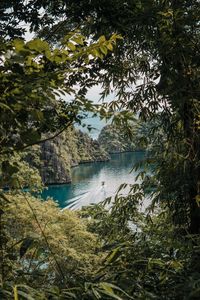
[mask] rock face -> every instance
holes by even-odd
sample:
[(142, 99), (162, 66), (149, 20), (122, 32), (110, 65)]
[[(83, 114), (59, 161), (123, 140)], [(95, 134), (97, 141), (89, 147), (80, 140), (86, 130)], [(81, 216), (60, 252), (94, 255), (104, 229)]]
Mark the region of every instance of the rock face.
[(80, 163), (92, 162), (97, 161), (104, 161), (109, 160), (109, 154), (100, 146), (98, 142), (90, 138), (87, 134), (73, 128), (69, 128), (69, 129), (58, 137), (53, 140), (46, 141), (41, 145), (40, 158), (41, 163), (40, 166), (40, 173), (44, 184), (59, 184), (71, 182), (71, 167), (78, 165)]
[(54, 143), (56, 142), (46, 141), (41, 147), (41, 153), (40, 157), (41, 161), (41, 167), (40, 172), (42, 179), (43, 183), (47, 184), (60, 183), (66, 183), (71, 181), (70, 177), (70, 173), (69, 166), (65, 161), (60, 155), (59, 147)]

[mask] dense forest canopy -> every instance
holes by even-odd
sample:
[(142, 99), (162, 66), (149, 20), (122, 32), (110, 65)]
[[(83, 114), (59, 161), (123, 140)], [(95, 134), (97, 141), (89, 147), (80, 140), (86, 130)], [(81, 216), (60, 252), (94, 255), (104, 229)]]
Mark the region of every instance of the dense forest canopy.
[[(0, 108), (0, 139), (1, 187), (7, 186), (11, 189), (7, 194), (1, 189), (1, 291), (3, 299), (23, 299), (195, 299), (199, 298), (199, 277), (200, 189), (200, 159), (199, 40), (199, 1), (171, 0), (143, 0), (61, 1), (11, 0), (0, 2), (0, 67), (1, 71), (0, 84), (1, 93)], [(136, 113), (144, 124), (140, 137), (143, 147), (150, 145), (151, 152), (145, 163), (153, 168), (153, 176), (141, 173), (142, 185), (132, 183), (128, 197), (123, 197), (119, 191), (110, 209), (103, 205), (86, 208), (74, 215), (69, 213), (66, 218), (72, 219), (78, 231), (73, 233), (81, 238), (76, 240), (64, 230), (64, 217), (53, 204), (49, 203), (49, 221), (53, 227), (51, 213), (55, 212), (64, 243), (66, 260), (62, 256), (61, 248), (55, 246), (56, 235), (52, 228), (52, 235), (40, 221), (48, 204), (39, 204), (33, 197), (21, 191), (21, 181), (26, 172), (32, 172), (26, 164), (26, 171), (19, 173), (25, 167), (16, 162), (12, 163), (13, 156), (21, 156), (28, 147), (54, 137), (76, 122), (81, 123), (83, 111), (99, 112), (104, 117), (113, 117), (116, 126), (123, 126), (127, 133), (131, 134), (131, 120)], [(116, 99), (107, 104), (95, 105), (86, 99), (87, 90), (95, 84), (102, 84), (102, 99), (115, 90)], [(149, 190), (153, 213), (145, 215), (138, 213), (138, 205), (145, 195)], [(16, 234), (11, 225), (16, 205), (18, 212), (18, 230)], [(84, 234), (89, 242), (89, 248), (84, 246), (85, 256), (78, 257)], [(36, 36), (27, 43), (24, 39), (26, 28)], [(74, 101), (64, 102), (62, 95), (71, 94)], [(138, 229), (134, 234), (128, 222), (137, 223)], [(34, 179), (38, 181), (38, 175), (30, 177), (30, 187), (35, 186)], [(38, 227), (42, 237), (34, 237), (34, 226)], [(98, 272), (91, 267), (92, 259), (99, 268)], [(34, 268), (34, 264), (39, 264), (45, 262), (44, 267)], [(25, 214), (27, 209), (32, 216), (34, 221), (29, 220), (29, 214)], [(64, 265), (71, 256), (71, 266)], [(10, 183), (13, 173), (15, 181)], [(28, 228), (23, 230), (22, 224)], [(74, 89), (78, 84), (79, 90)]]

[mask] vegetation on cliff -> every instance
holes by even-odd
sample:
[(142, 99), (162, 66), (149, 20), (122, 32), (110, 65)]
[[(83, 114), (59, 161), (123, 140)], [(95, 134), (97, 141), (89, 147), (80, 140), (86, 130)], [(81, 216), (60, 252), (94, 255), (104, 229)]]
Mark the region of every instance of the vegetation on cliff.
[(133, 140), (128, 137), (121, 129), (116, 126), (112, 125), (106, 125), (101, 131), (99, 135), (98, 140), (99, 144), (104, 147), (105, 150), (110, 153), (115, 153), (127, 151), (132, 151), (137, 149), (135, 144)]
[(164, 141), (166, 139), (166, 135), (162, 128), (160, 125), (160, 120), (161, 116), (158, 111), (154, 116), (155, 117), (145, 122), (137, 117), (132, 117), (133, 120), (129, 121), (124, 128), (123, 124), (114, 122), (110, 124), (103, 127), (99, 135), (98, 140), (99, 144), (109, 153), (114, 153), (130, 151), (145, 151), (143, 150), (151, 151), (154, 146), (155, 146), (156, 142), (152, 135), (152, 131), (156, 130), (156, 138), (160, 137), (159, 138)]
[[(144, 138), (144, 140), (146, 135), (143, 129), (150, 125), (139, 122), (139, 119), (137, 122), (129, 124), (129, 131), (127, 132), (125, 128), (122, 127), (124, 126), (120, 126), (113, 124), (106, 125), (101, 131), (99, 135), (98, 140), (99, 144), (109, 153), (114, 153), (132, 151), (138, 151), (147, 150), (147, 145), (145, 148), (145, 143), (142, 143), (142, 138)], [(148, 143), (148, 148), (150, 145), (150, 143)]]

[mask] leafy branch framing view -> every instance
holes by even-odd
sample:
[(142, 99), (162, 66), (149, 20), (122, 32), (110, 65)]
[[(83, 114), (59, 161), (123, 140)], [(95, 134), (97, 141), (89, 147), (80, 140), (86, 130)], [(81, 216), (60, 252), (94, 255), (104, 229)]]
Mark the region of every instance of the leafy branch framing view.
[[(199, 1), (137, 0), (78, 1), (64, 0), (58, 1), (16, 0), (1, 1), (0, 20), (0, 67), (1, 71), (0, 130), (1, 190), (0, 198), (1, 272), (1, 288), (0, 295), (3, 299), (199, 299), (199, 293), (200, 193), (200, 153), (199, 48)], [(25, 151), (33, 151), (32, 146), (53, 139), (76, 123), (81, 124), (83, 112), (99, 113), (100, 118), (112, 118), (113, 124), (131, 136), (133, 124), (136, 116), (141, 127), (139, 134), (141, 143), (148, 153), (145, 164), (153, 170), (151, 175), (143, 171), (139, 174), (142, 184), (133, 183), (126, 198), (119, 191), (110, 205), (109, 199), (102, 203), (84, 208), (76, 212), (62, 212), (52, 201), (42, 202), (30, 193), (24, 193), (24, 187), (28, 187), (29, 191), (36, 190), (42, 181), (35, 167), (29, 165), (23, 158)], [(102, 100), (114, 91), (115, 99), (109, 103), (95, 104), (86, 97), (87, 91), (99, 83), (102, 87)], [(151, 199), (151, 204), (144, 214), (137, 209), (146, 196)], [(25, 41), (25, 27), (36, 36), (29, 41)], [(71, 101), (63, 100), (70, 94)], [(40, 233), (35, 227), (39, 224)]]

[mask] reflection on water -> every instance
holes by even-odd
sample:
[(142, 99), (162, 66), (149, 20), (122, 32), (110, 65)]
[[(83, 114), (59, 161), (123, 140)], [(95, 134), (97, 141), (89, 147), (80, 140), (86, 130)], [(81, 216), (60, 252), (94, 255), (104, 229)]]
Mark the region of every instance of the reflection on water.
[[(48, 189), (44, 190), (42, 194), (43, 198), (51, 197), (58, 202), (61, 208), (68, 206), (70, 207), (77, 208), (90, 203), (97, 203), (106, 198), (115, 194), (119, 186), (123, 183), (134, 183), (136, 176), (138, 172), (131, 171), (134, 165), (140, 161), (144, 158), (144, 152), (128, 152), (130, 153), (112, 154), (110, 162), (103, 162), (83, 164), (73, 168), (72, 171), (72, 184), (57, 185), (53, 185), (48, 187)], [(101, 185), (103, 181), (105, 184)]]

